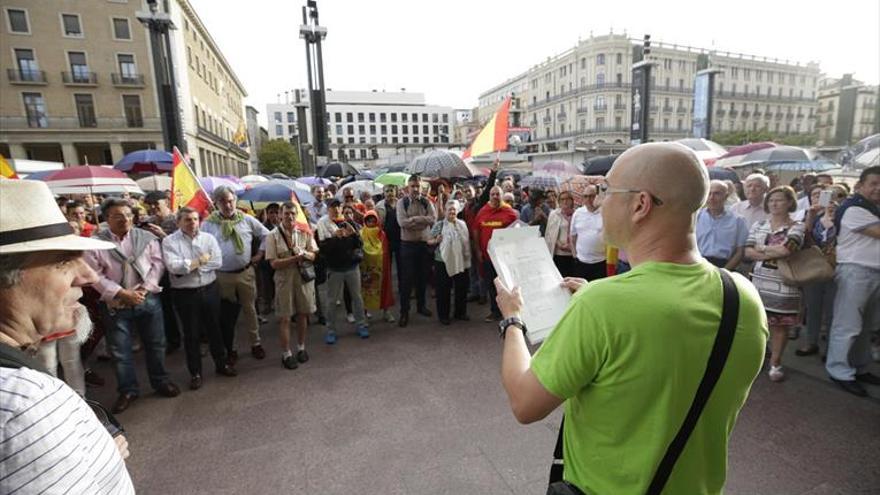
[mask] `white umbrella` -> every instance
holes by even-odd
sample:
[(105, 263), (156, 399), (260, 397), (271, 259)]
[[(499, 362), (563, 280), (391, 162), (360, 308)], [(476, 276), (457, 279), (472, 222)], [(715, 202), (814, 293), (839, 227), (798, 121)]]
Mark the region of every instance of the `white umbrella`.
[(875, 147), (855, 156), (852, 161), (854, 168), (866, 168), (872, 166), (876, 166), (880, 165), (880, 147)]
[(126, 193), (144, 195), (144, 191), (133, 181), (129, 181), (128, 183), (106, 184), (91, 186), (59, 186), (48, 183), (50, 190), (55, 194), (61, 195), (72, 194), (113, 194)]
[(358, 196), (363, 192), (368, 192), (372, 196), (383, 194), (383, 187), (381, 184), (377, 184), (371, 180), (361, 180), (348, 183), (341, 187), (337, 193), (336, 197), (342, 200), (345, 189), (351, 189)]
[(253, 185), (261, 183), (269, 182), (269, 179), (263, 176), (257, 175), (247, 175), (240, 178), (241, 182), (246, 185)]
[(162, 175), (152, 175), (154, 176), (145, 177), (137, 180), (136, 183), (143, 191), (166, 191), (171, 190), (172, 185), (172, 181), (171, 177)]

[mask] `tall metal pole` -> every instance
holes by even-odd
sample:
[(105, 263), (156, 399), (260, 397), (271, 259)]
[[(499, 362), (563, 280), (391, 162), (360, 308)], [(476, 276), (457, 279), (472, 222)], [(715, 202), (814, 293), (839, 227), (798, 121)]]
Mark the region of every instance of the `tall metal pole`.
[(173, 73), (173, 62), (169, 31), (175, 27), (168, 13), (159, 11), (157, 0), (147, 0), (150, 12), (137, 12), (136, 17), (149, 30), (155, 77), (155, 83), (159, 107), (165, 149), (169, 150), (176, 146), (183, 152), (187, 151), (183, 137), (176, 91), (175, 79)]
[(312, 147), (315, 158), (328, 156), (328, 143), (326, 110), (321, 41), (327, 35), (327, 29), (319, 24), (317, 4), (316, 0), (307, 0), (306, 5), (303, 9), (303, 23), (300, 27), (300, 37), (306, 41), (307, 68), (309, 77), (309, 99), (312, 116)]

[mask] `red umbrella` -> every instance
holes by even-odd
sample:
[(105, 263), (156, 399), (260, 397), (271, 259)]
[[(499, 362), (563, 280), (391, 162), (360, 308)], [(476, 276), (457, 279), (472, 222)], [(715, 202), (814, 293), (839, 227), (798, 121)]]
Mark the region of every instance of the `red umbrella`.
[(713, 165), (721, 167), (727, 167), (736, 165), (740, 163), (746, 155), (754, 151), (770, 148), (779, 147), (776, 143), (766, 141), (764, 142), (750, 143), (732, 148), (725, 154), (719, 157)]
[(42, 180), (57, 194), (78, 194), (124, 192), (142, 192), (134, 181), (127, 177), (124, 173), (109, 167), (85, 165), (61, 169), (47, 176)]

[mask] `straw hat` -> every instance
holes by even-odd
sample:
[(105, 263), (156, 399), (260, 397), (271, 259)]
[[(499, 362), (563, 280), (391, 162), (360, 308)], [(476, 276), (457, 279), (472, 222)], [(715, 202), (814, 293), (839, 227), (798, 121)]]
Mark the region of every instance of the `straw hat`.
[(41, 181), (19, 180), (0, 180), (0, 255), (54, 250), (77, 251), (114, 249), (114, 244), (107, 242), (75, 235), (72, 228), (55, 203), (53, 195), (47, 185)]

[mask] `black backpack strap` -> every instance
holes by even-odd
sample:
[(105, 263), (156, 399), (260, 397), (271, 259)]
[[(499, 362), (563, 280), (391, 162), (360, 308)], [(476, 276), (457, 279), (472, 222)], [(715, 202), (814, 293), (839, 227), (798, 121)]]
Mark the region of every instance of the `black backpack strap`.
[(719, 378), (724, 367), (732, 345), (738, 318), (739, 308), (739, 295), (735, 283), (727, 270), (719, 269), (723, 286), (723, 306), (720, 326), (703, 376), (687, 415), (678, 432), (668, 447), (666, 452), (657, 469), (646, 493), (650, 495), (659, 495), (662, 491), (698, 420)]
[(549, 482), (550, 484), (564, 480), (563, 479), (564, 464), (563, 457), (563, 441), (564, 421), (564, 417), (563, 415), (560, 425), (557, 439), (553, 455), (553, 461), (550, 470)]

